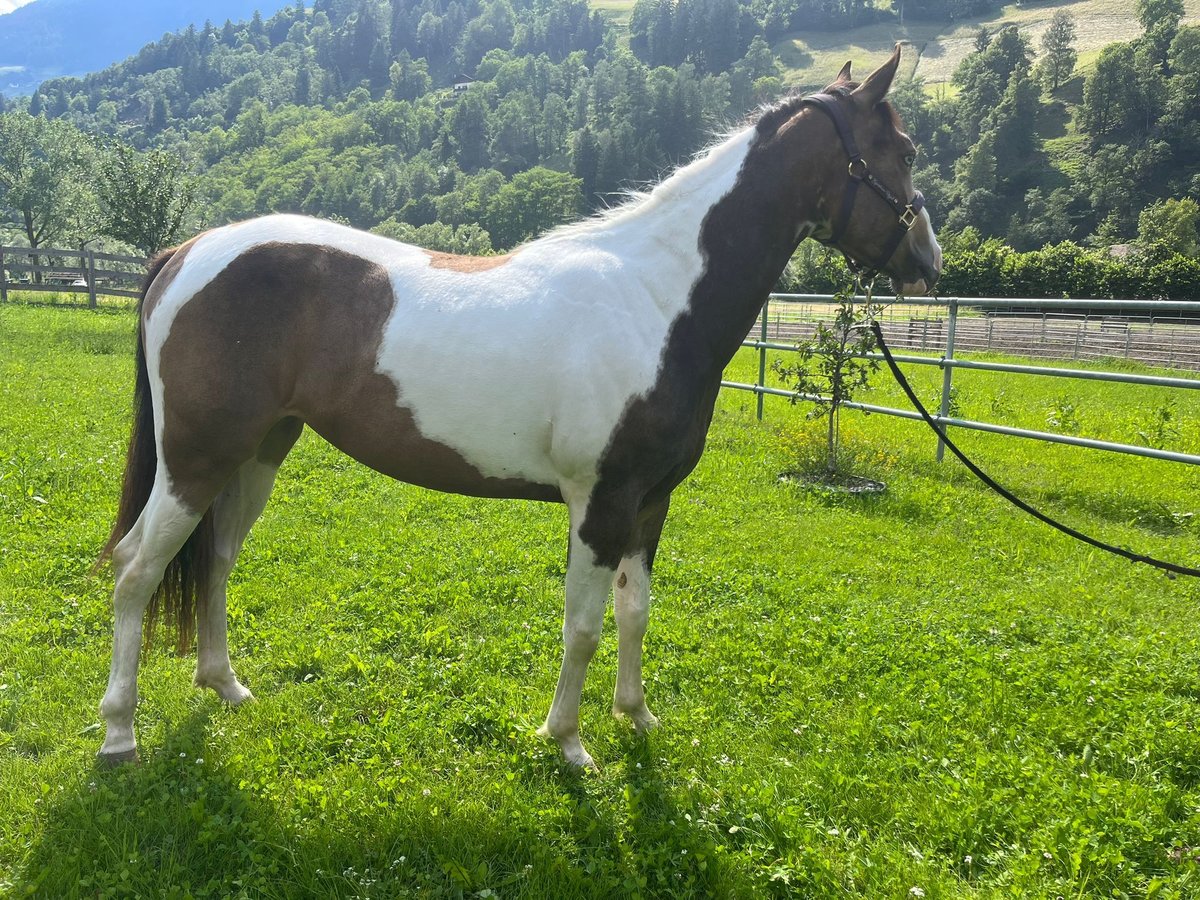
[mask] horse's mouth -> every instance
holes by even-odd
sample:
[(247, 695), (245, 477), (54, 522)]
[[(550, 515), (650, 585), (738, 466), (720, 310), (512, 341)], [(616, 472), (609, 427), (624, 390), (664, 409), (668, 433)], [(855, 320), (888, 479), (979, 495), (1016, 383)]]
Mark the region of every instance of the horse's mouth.
[(920, 277), (912, 281), (906, 281), (893, 275), (890, 279), (893, 290), (898, 296), (924, 296), (931, 293), (938, 282), (941, 274), (940, 250), (935, 260), (930, 263), (922, 263), (917, 266)]
[(892, 290), (898, 296), (923, 296), (931, 293), (930, 289), (927, 285), (926, 279), (922, 278), (914, 282), (904, 282), (894, 277), (890, 279)]

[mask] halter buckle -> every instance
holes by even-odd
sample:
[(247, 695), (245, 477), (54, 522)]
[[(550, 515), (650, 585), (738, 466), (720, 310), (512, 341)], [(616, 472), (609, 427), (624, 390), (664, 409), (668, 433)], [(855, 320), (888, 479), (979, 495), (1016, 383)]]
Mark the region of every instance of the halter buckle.
[[(869, 167), (865, 160), (860, 157), (849, 160), (848, 169), (848, 173), (851, 178), (857, 180), (864, 180), (870, 172)], [(861, 172), (856, 174), (855, 169), (856, 165), (861, 166)]]
[(911, 230), (918, 221), (919, 215), (910, 203), (900, 215), (899, 222), (902, 227), (907, 230)]

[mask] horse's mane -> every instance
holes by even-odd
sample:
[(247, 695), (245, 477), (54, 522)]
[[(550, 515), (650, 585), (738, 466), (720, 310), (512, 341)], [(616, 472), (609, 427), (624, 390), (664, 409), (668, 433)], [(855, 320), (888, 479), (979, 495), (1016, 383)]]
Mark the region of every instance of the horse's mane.
[[(794, 93), (780, 101), (759, 111), (756, 126), (758, 133), (763, 136), (772, 134), (799, 112), (805, 99), (810, 94)], [(847, 96), (860, 86), (858, 82), (849, 81), (830, 84), (818, 93), (836, 96)], [(890, 102), (885, 100), (877, 107), (897, 130), (903, 131), (904, 127), (897, 112)]]
[[(736, 125), (713, 133), (713, 138), (686, 161), (673, 168), (660, 180), (645, 190), (631, 189), (618, 192), (619, 201), (576, 222), (570, 222), (556, 228), (537, 239), (562, 238), (602, 226), (639, 208), (655, 199), (655, 194), (661, 195), (659, 188), (668, 184), (676, 174), (709, 156), (716, 149), (752, 126), (760, 136), (772, 133), (799, 111), (800, 103), (806, 95), (793, 94), (780, 101), (757, 109)], [(834, 91), (832, 84), (826, 91)]]
[[(756, 129), (760, 135), (771, 135), (801, 110), (808, 93), (797, 92), (789, 95), (774, 104), (761, 108), (757, 114)], [(844, 82), (831, 84), (818, 93), (839, 96), (845, 96), (858, 86), (858, 82)]]
[[(808, 93), (795, 92), (774, 103), (761, 106), (732, 128), (715, 133), (713, 139), (687, 161), (679, 165), (648, 190), (628, 189), (620, 192), (618, 202), (579, 221), (559, 226), (537, 240), (569, 236), (601, 226), (616, 218), (623, 216), (654, 200), (659, 193), (659, 189), (669, 184), (675, 175), (689, 166), (705, 158), (723, 144), (752, 126), (760, 138), (774, 134), (780, 127), (799, 112)], [(860, 85), (857, 81), (832, 83), (818, 92), (838, 96), (846, 96)], [(898, 128), (902, 127), (891, 103), (880, 104)]]

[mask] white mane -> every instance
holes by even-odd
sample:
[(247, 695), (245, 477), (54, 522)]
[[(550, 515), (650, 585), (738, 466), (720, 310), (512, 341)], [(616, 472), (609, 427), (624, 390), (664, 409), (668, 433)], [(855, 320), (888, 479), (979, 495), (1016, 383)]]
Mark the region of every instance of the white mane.
[(558, 226), (534, 241), (538, 242), (586, 236), (611, 229), (627, 222), (639, 221), (660, 210), (663, 206), (688, 195), (706, 184), (725, 167), (736, 162), (739, 167), (744, 156), (744, 139), (754, 126), (739, 127), (718, 137), (711, 143), (696, 153), (690, 161), (677, 167), (661, 181), (648, 190), (627, 190), (622, 192), (623, 201), (609, 208), (595, 213), (579, 221)]

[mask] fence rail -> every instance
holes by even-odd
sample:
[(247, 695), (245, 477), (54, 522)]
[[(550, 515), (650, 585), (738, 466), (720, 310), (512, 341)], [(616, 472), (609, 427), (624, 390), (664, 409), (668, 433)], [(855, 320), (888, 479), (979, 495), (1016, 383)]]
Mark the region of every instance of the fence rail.
[[(875, 298), (887, 305), (878, 320), (898, 362), (939, 367), (942, 371), (940, 411), (934, 417), (941, 425), (1200, 465), (1198, 455), (955, 418), (949, 415), (954, 372), (959, 369), (1099, 381), (1181, 389), (1200, 389), (1200, 378), (1005, 363), (958, 358), (958, 352), (989, 352), (1038, 358), (1084, 360), (1127, 359), (1168, 368), (1200, 372), (1200, 302), (1158, 301), (1064, 300), (991, 298)], [(832, 319), (835, 301), (830, 295), (773, 294), (765, 305), (752, 336), (741, 345), (758, 351), (758, 378), (756, 384), (722, 381), (722, 387), (756, 393), (758, 419), (763, 419), (765, 395), (814, 400), (808, 395), (766, 386), (767, 352), (796, 350), (796, 343), (812, 335), (819, 321)], [(910, 419), (920, 419), (914, 411), (847, 401), (846, 408)], [(934, 357), (900, 352), (900, 348), (941, 354)], [(944, 444), (938, 440), (937, 459), (944, 459)], [(1134, 339), (1130, 331), (1135, 327), (1143, 332)], [(1122, 338), (1114, 342), (1108, 337), (1116, 331)], [(882, 360), (882, 354), (872, 353), (867, 358)]]
[[(87, 294), (87, 307), (96, 308), (99, 295), (137, 298), (147, 262), (146, 258), (98, 252), (86, 249), (39, 248), (0, 246), (0, 302), (7, 302), (9, 290), (49, 293)], [(102, 268), (98, 262), (106, 263)]]

